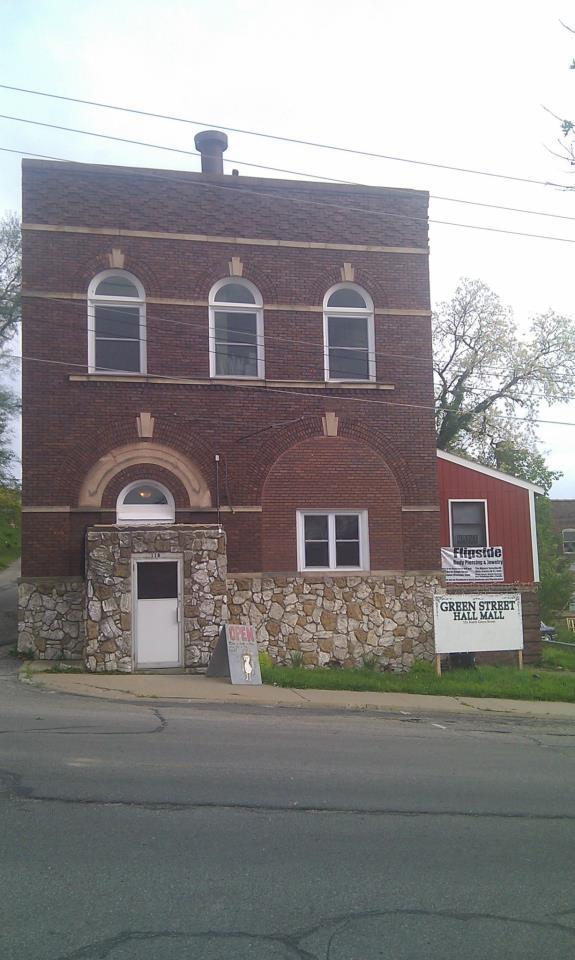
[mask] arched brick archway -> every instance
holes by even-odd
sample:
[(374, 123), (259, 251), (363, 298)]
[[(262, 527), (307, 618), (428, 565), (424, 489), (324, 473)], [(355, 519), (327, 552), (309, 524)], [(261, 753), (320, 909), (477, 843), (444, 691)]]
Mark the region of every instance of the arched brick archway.
[(154, 465), (175, 476), (182, 485), (191, 507), (211, 507), (211, 495), (205, 479), (194, 463), (178, 451), (162, 444), (146, 442), (135, 442), (111, 450), (96, 461), (85, 476), (81, 486), (78, 503), (80, 507), (102, 507), (104, 494), (116, 475), (129, 469), (132, 474), (134, 466), (142, 470), (141, 477), (145, 477), (146, 465)]
[(304, 508), (366, 510), (368, 514), (370, 565), (373, 570), (401, 570), (404, 565), (400, 489), (390, 467), (378, 453), (362, 441), (349, 438), (316, 436), (301, 441), (290, 447), (277, 458), (267, 475), (262, 494), (263, 571), (290, 572), (297, 570), (296, 513)]

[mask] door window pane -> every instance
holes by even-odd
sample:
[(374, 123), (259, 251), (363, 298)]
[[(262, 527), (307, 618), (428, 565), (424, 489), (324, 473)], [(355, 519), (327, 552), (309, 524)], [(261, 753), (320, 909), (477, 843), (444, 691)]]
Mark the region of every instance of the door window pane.
[(178, 563), (173, 561), (159, 562), (148, 561), (137, 563), (137, 588), (139, 600), (178, 598)]

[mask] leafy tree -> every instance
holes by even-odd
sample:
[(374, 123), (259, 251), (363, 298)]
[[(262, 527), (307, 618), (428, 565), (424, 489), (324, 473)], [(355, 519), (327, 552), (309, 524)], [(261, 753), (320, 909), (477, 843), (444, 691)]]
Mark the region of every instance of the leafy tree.
[(440, 304), (433, 319), (435, 396), (438, 446), (442, 449), (463, 453), (496, 467), (496, 444), (505, 441), (536, 454), (537, 444), (534, 422), (542, 402), (551, 403), (569, 399), (573, 389), (573, 371), (575, 367), (575, 324), (571, 319), (550, 311), (533, 318), (527, 336), (519, 334), (510, 308), (485, 284), (478, 280), (462, 279), (451, 301)]
[(571, 597), (575, 591), (575, 577), (571, 569), (569, 560), (562, 555), (562, 547), (560, 539), (554, 529), (551, 508), (551, 502), (548, 497), (538, 497), (536, 505), (540, 576), (539, 599), (542, 619), (546, 621), (554, 620), (559, 613), (567, 608)]
[(516, 477), (542, 487), (546, 495), (555, 481), (560, 479), (563, 474), (559, 471), (554, 471), (548, 468), (543, 454), (535, 451), (519, 447), (508, 441), (500, 441), (493, 444), (493, 447), (497, 468)]
[[(9, 351), (9, 344), (17, 332), (20, 319), (21, 249), (21, 241), (19, 221), (15, 215), (10, 214), (0, 221), (0, 375), (6, 375), (12, 368), (14, 362)], [(19, 400), (13, 391), (4, 382), (0, 387), (0, 482), (10, 478), (15, 458), (9, 444), (9, 434), (12, 417), (19, 411)]]

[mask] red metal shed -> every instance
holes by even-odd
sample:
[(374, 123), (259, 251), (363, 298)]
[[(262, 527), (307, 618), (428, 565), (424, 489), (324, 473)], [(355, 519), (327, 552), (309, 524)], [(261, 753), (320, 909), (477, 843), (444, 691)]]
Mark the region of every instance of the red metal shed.
[(440, 500), (441, 542), (442, 547), (455, 547), (458, 543), (469, 546), (498, 546), (503, 548), (503, 583), (527, 583), (539, 582), (539, 571), (535, 515), (535, 495), (544, 493), (542, 488), (502, 472), (440, 450), (438, 454), (438, 473)]

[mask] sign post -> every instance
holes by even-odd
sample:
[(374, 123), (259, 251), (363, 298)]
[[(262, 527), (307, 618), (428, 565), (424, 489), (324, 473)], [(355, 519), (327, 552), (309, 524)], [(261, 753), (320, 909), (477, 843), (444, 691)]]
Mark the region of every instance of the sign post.
[(436, 675), (441, 676), (441, 654), (458, 653), (474, 653), (517, 650), (518, 669), (523, 669), (523, 638), (521, 594), (499, 594), (451, 595), (447, 594), (434, 596), (435, 652)]
[(232, 684), (238, 684), (261, 685), (262, 682), (254, 627), (250, 625), (226, 624), (220, 628), (220, 635), (207, 668), (206, 676), (211, 677), (229, 677)]

